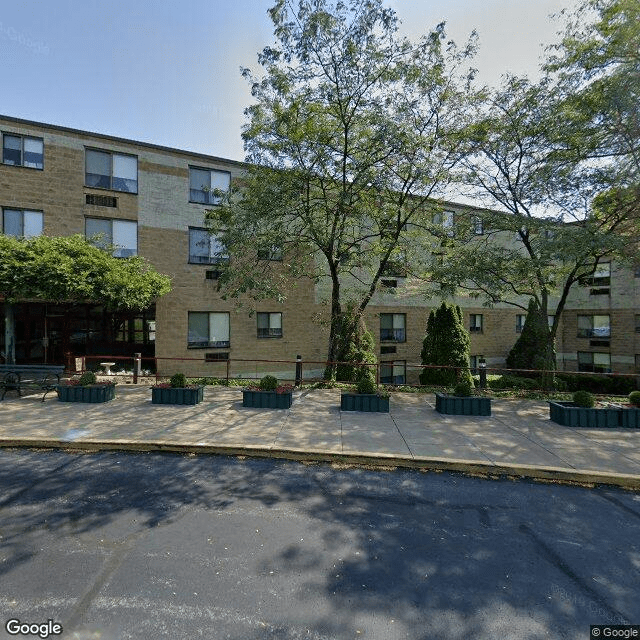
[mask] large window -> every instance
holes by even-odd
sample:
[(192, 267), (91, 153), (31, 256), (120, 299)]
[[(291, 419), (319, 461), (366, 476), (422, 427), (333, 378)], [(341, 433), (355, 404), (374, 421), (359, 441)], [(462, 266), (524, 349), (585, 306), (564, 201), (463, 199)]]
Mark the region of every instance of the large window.
[(475, 333), (483, 333), (483, 314), (470, 314), (470, 332)]
[(257, 313), (257, 338), (281, 338), (283, 334), (282, 329), (282, 313), (278, 312), (274, 312), (264, 313)]
[(226, 249), (222, 243), (206, 229), (198, 228), (189, 228), (189, 262), (197, 264), (228, 264), (229, 258)]
[(406, 323), (406, 318), (405, 314), (380, 313), (380, 342), (406, 342), (406, 337), (405, 329)]
[(137, 255), (137, 222), (133, 221), (109, 219), (103, 218), (86, 218), (85, 229), (85, 234), (87, 238), (92, 240), (95, 245), (104, 248), (111, 245), (115, 247), (113, 253), (113, 257), (128, 257)]
[(521, 333), (524, 327), (524, 326), (526, 319), (526, 314), (517, 314), (516, 317), (516, 331), (517, 333)]
[(85, 155), (85, 186), (100, 188), (132, 193), (137, 193), (138, 189), (137, 164), (137, 157), (133, 156), (90, 149), (87, 149)]
[(215, 170), (190, 167), (190, 191), (189, 200), (192, 202), (208, 204), (219, 204), (221, 199), (220, 196), (215, 194), (215, 190), (222, 191), (228, 191), (230, 184), (230, 173), (226, 171)]
[(443, 212), (434, 214), (433, 219), (433, 223), (437, 225), (441, 225), (448, 236), (452, 237), (455, 235), (454, 226), (454, 211), (443, 211)]
[(578, 370), (583, 372), (607, 373), (611, 372), (611, 357), (610, 353), (594, 352), (578, 352)]
[(17, 237), (23, 237), (27, 238), (42, 235), (43, 231), (43, 213), (39, 211), (21, 210), (5, 208), (2, 213), (2, 232), (6, 235)]
[(584, 279), (583, 284), (591, 286), (610, 286), (611, 267), (611, 263), (607, 261), (599, 263), (592, 276)]
[(395, 361), (391, 362), (380, 362), (380, 382), (383, 384), (391, 384), (400, 385), (406, 383), (406, 361)]
[(30, 168), (43, 169), (43, 140), (40, 138), (4, 134), (3, 139), (3, 163), (9, 165), (26, 167)]
[(225, 312), (188, 312), (188, 348), (228, 348), (230, 344), (229, 319), (229, 313)]
[(577, 337), (584, 338), (609, 338), (611, 333), (610, 330), (610, 315), (578, 315), (577, 320), (578, 329), (577, 333)]

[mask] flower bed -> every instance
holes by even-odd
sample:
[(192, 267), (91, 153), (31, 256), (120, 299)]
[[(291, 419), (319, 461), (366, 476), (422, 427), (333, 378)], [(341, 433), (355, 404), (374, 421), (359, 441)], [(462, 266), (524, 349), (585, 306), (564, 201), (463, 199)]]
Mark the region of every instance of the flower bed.
[(616, 406), (586, 407), (578, 406), (572, 402), (549, 401), (550, 420), (564, 426), (577, 427), (606, 428), (640, 428), (640, 408), (632, 406)]
[(436, 411), (442, 414), (449, 415), (464, 415), (487, 416), (491, 416), (491, 398), (476, 396), (454, 396), (440, 393), (436, 393)]
[(389, 412), (389, 397), (384, 395), (374, 394), (341, 393), (341, 411), (383, 412)]
[(258, 408), (287, 409), (291, 407), (292, 401), (292, 393), (293, 387), (290, 385), (282, 385), (277, 387), (274, 391), (269, 391), (261, 390), (259, 387), (253, 386), (243, 389), (243, 407)]

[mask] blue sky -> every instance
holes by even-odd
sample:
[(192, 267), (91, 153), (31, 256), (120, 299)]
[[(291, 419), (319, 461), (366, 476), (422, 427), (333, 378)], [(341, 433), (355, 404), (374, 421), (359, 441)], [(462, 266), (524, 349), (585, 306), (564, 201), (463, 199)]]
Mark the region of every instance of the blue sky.
[[(257, 70), (257, 52), (273, 41), (271, 24), (266, 13), (273, 0), (196, 0), (143, 2), (136, 0), (100, 2), (96, 0), (24, 0), (20, 2), (4, 2), (0, 18), (0, 110), (2, 114), (170, 146), (237, 160), (244, 158), (240, 134), (244, 119), (243, 110), (252, 100), (245, 80), (239, 74), (241, 65)], [(474, 27), (480, 34), (480, 52), (475, 62), (483, 82), (494, 84), (505, 71), (535, 75), (544, 45), (555, 41), (561, 22), (549, 20), (548, 15), (573, 4), (575, 0), (389, 0), (403, 22), (405, 34), (415, 37), (446, 20), (448, 33), (461, 44)]]

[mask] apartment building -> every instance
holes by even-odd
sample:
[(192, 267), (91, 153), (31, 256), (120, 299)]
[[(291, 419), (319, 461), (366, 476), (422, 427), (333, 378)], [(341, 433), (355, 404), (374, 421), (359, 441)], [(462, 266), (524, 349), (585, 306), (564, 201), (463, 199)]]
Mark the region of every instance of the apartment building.
[[(165, 374), (180, 370), (190, 375), (223, 375), (229, 365), (231, 375), (251, 375), (269, 370), (286, 375), (291, 365), (256, 361), (294, 360), (300, 354), (310, 370), (321, 372), (328, 341), (327, 283), (302, 279), (292, 285), (285, 302), (267, 300), (224, 301), (218, 286), (219, 272), (232, 257), (204, 228), (205, 209), (217, 206), (211, 189), (225, 189), (242, 175), (244, 164), (212, 156), (0, 115), (3, 160), (0, 166), (0, 232), (17, 236), (82, 234), (116, 246), (115, 256), (141, 255), (172, 279), (172, 291), (148, 309), (133, 313), (108, 313), (100, 304), (66, 305), (27, 299), (16, 306), (16, 361), (21, 362), (64, 362), (69, 355), (130, 356), (135, 352), (158, 359), (158, 370)], [(557, 346), (559, 368), (570, 370), (640, 372), (640, 273), (607, 262), (584, 286), (575, 289), (561, 320)], [(418, 363), (429, 310), (441, 301), (424, 297), (401, 270), (390, 270), (366, 311), (366, 323), (376, 337), (382, 382), (416, 381), (418, 372), (409, 365)], [(477, 299), (459, 298), (454, 301), (463, 307), (471, 337), (472, 366), (482, 355), (490, 366), (502, 366), (524, 323), (523, 311), (505, 304), (485, 309)], [(476, 233), (482, 234), (480, 210), (453, 204), (443, 213), (445, 224), (459, 216), (477, 215)], [(277, 263), (279, 256), (275, 253), (259, 257)], [(0, 355), (4, 349), (4, 327), (0, 327)]]

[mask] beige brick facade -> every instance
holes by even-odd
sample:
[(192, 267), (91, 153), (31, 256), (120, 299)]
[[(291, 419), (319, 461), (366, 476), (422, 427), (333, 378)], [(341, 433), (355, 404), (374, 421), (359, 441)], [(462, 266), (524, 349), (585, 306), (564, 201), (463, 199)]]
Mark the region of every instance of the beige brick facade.
[[(226, 375), (227, 362), (205, 362), (205, 355), (228, 354), (232, 360), (229, 373), (233, 376), (271, 371), (292, 376), (292, 364), (259, 363), (255, 360), (292, 360), (301, 354), (307, 371), (321, 371), (328, 343), (328, 284), (299, 280), (283, 304), (273, 301), (224, 301), (217, 289), (217, 281), (205, 277), (211, 265), (189, 263), (189, 227), (204, 227), (204, 205), (190, 202), (189, 167), (229, 172), (233, 181), (239, 179), (244, 168), (241, 163), (133, 141), (0, 116), (1, 133), (42, 138), (44, 145), (44, 166), (42, 170), (0, 163), (0, 207), (42, 211), (45, 235), (84, 234), (86, 217), (134, 221), (138, 224), (137, 252), (172, 279), (172, 292), (158, 301), (155, 310), (155, 353), (161, 373), (183, 371), (190, 375)], [(560, 322), (557, 344), (559, 368), (578, 369), (577, 352), (608, 352), (613, 371), (634, 372), (640, 348), (640, 333), (636, 331), (636, 315), (640, 314), (640, 280), (629, 268), (612, 265), (609, 295), (593, 295), (588, 286), (575, 288)], [(380, 362), (407, 362), (409, 382), (416, 380), (421, 347), (429, 311), (440, 304), (440, 299), (428, 299), (414, 291), (411, 283), (400, 279), (395, 293), (377, 292), (367, 310), (366, 321), (376, 339)], [(468, 328), (470, 314), (482, 314), (482, 330), (471, 333), (471, 355), (484, 356), (489, 366), (501, 366), (517, 338), (516, 316), (524, 311), (507, 305), (485, 308), (472, 298), (458, 298)], [(87, 148), (136, 156), (137, 160), (137, 194), (85, 186), (85, 153)], [(188, 348), (188, 316), (189, 312), (229, 313), (229, 346), (224, 348)], [(608, 346), (594, 346), (589, 338), (578, 338), (577, 317), (588, 313), (611, 316), (611, 334)], [(380, 313), (405, 313), (405, 342), (380, 342)], [(282, 313), (282, 338), (258, 338), (256, 312)], [(86, 195), (114, 197), (116, 206), (86, 204)], [(395, 349), (395, 353), (380, 353), (381, 345), (388, 351)]]

